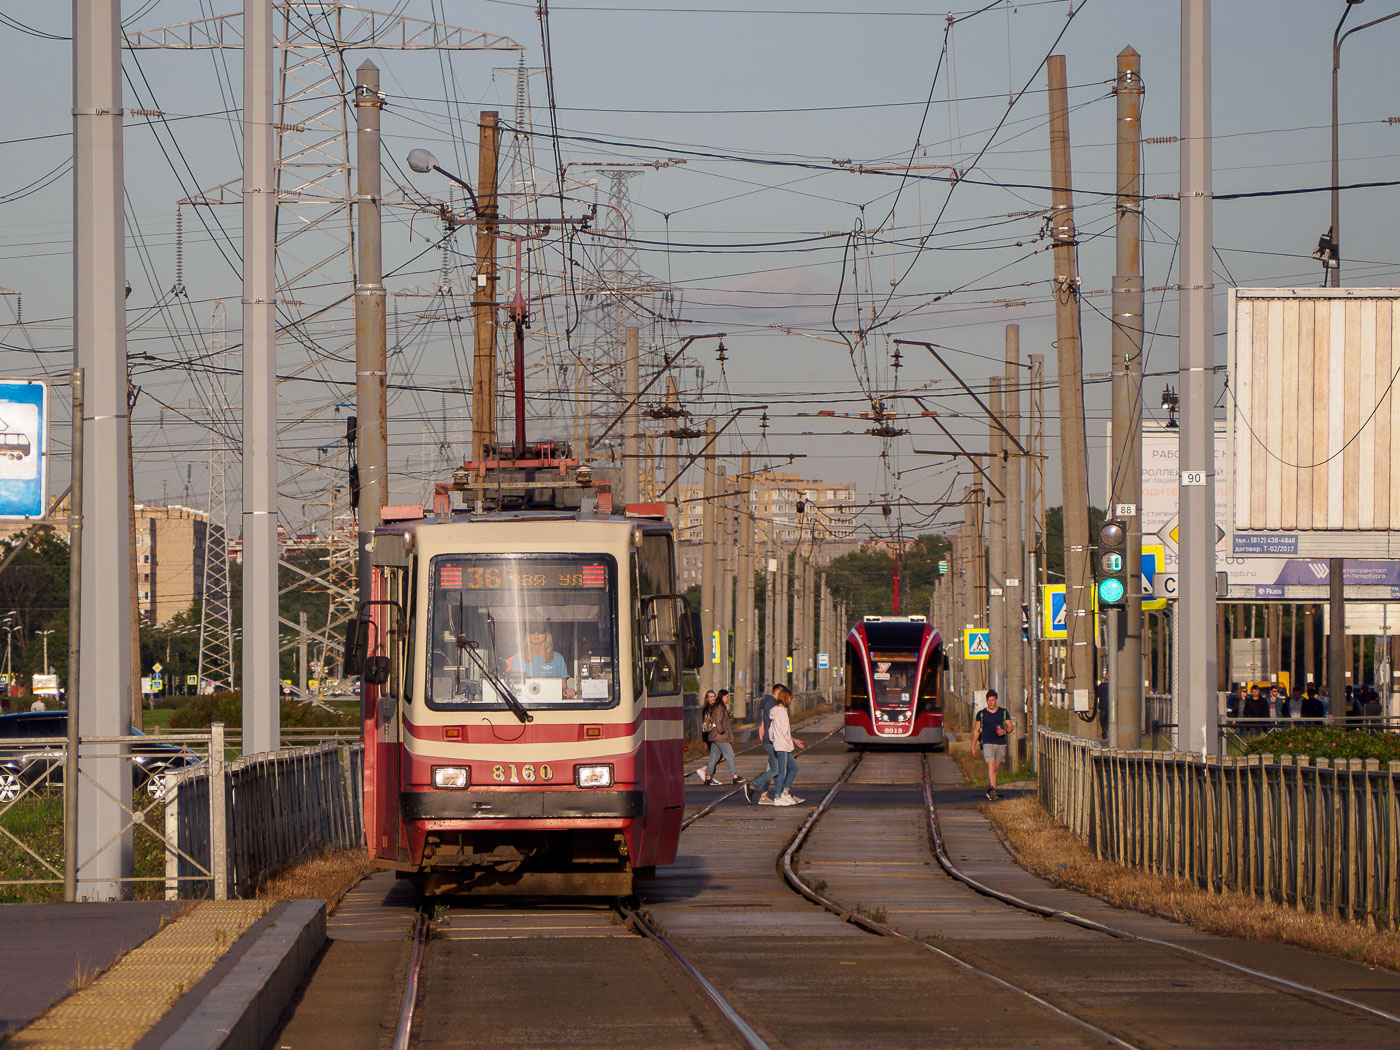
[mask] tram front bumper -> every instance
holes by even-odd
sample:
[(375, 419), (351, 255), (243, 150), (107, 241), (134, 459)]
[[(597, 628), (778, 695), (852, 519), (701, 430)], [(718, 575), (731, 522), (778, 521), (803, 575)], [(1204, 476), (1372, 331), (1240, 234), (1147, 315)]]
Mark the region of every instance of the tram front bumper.
[(609, 819), (641, 817), (645, 809), (645, 792), (641, 790), (555, 790), (509, 791), (478, 790), (474, 791), (400, 791), (400, 805), (403, 818), (408, 821), (433, 820)]

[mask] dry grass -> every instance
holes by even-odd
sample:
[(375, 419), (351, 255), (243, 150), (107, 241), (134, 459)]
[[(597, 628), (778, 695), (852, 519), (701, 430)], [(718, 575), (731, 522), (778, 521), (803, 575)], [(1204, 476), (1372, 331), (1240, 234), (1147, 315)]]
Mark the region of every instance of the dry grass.
[(1098, 858), (1065, 828), (1054, 823), (1034, 796), (982, 806), (1017, 860), (1026, 870), (1056, 885), (1090, 894), (1115, 906), (1174, 920), (1208, 932), (1231, 937), (1284, 943), (1393, 970), (1400, 970), (1400, 934), (1346, 921), (1301, 912), (1231, 891), (1212, 893), (1184, 880), (1143, 872)]
[(320, 898), (331, 902), (331, 911), (341, 895), (363, 877), (376, 870), (364, 848), (327, 852), (297, 865), (275, 876), (264, 885), (258, 895), (261, 899), (282, 900)]

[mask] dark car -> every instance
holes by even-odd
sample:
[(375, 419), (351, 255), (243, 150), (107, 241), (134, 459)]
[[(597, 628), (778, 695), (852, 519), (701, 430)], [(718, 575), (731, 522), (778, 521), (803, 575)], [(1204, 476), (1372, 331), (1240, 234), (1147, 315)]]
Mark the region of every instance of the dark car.
[[(63, 780), (63, 762), (67, 731), (67, 712), (61, 710), (0, 715), (0, 803), (12, 801), (30, 784), (41, 788), (60, 786)], [(157, 742), (147, 737), (137, 727), (131, 727), (133, 741), (129, 748), (134, 766), (134, 784), (154, 799), (165, 796), (165, 774), (194, 766), (203, 761), (203, 757), (182, 747)]]

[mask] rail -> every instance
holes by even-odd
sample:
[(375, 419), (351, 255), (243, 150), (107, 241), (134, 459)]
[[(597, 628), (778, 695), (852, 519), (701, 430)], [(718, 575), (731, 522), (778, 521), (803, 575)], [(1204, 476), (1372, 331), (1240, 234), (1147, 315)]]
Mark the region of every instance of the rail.
[(1049, 813), (1095, 851), (1096, 856), (1150, 872), (1186, 879), (1215, 891), (1229, 889), (1305, 911), (1400, 929), (1400, 762), (1389, 762), (1384, 770), (1377, 760), (1308, 758), (1270, 755), (1206, 758), (1174, 752), (1113, 750), (1062, 733), (1040, 730), (1039, 797)]
[(201, 883), (207, 882), (215, 899), (251, 894), (270, 876), (323, 849), (348, 848), (364, 841), (360, 785), (363, 774), (363, 746), (326, 743), (249, 756), (225, 764), (217, 753), (210, 762), (170, 778), (166, 791), (166, 898), (172, 899), (202, 890)]

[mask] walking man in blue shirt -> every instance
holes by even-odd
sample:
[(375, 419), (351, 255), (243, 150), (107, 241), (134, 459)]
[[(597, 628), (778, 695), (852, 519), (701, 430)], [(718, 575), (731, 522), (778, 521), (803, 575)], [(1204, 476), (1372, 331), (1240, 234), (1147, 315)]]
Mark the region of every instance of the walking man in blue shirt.
[(975, 720), (975, 742), (980, 746), (988, 768), (989, 788), (986, 794), (987, 799), (995, 801), (999, 798), (997, 790), (997, 774), (999, 765), (1006, 760), (1008, 752), (1007, 744), (1012, 725), (1009, 714), (1005, 709), (1000, 709), (998, 695), (994, 689), (988, 689), (986, 696), (986, 707), (977, 712)]

